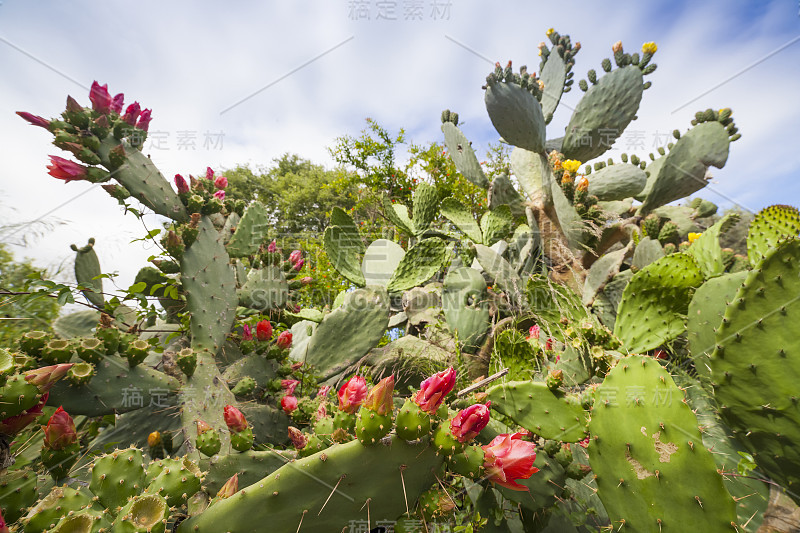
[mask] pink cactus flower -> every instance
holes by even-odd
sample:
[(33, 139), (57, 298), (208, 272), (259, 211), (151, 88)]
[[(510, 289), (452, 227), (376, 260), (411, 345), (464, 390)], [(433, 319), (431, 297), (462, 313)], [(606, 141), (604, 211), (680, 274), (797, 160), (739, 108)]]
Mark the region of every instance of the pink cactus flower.
[(28, 371), (25, 375), (25, 380), (37, 387), (40, 393), (48, 392), (57, 381), (66, 375), (73, 364), (60, 364), (36, 369)]
[(120, 114), (124, 106), (124, 93), (120, 93), (115, 95), (110, 106), (111, 111), (116, 112), (114, 113)]
[(281, 380), (281, 386), (284, 391), (286, 395), (294, 395), (296, 387), (300, 384), (300, 380), (283, 379), (285, 380)]
[(56, 156), (50, 155), (51, 163), (47, 168), (49, 175), (58, 179), (66, 181), (64, 182), (85, 180), (88, 176), (87, 171), (88, 171), (87, 167), (69, 160)]
[(281, 402), (281, 407), (287, 415), (291, 414), (298, 406), (298, 401), (296, 397), (291, 395), (287, 395), (282, 397)]
[(277, 252), (277, 248), (276, 241), (274, 240), (268, 245), (267, 250), (270, 253), (275, 253)]
[(528, 339), (539, 339), (540, 335), (540, 327), (537, 325), (533, 325), (529, 330), (529, 334)]
[(104, 114), (109, 113), (112, 102), (112, 98), (108, 90), (107, 84), (101, 85), (96, 81), (94, 81), (91, 87), (89, 97), (95, 111)]
[(223, 190), (217, 190), (213, 195), (213, 196), (221, 201), (224, 201), (225, 197), (225, 191)]
[(243, 326), (243, 337), (242, 337), (244, 341), (248, 341), (253, 340), (253, 337), (251, 329), (249, 325), (245, 324)]
[(213, 181), (214, 177), (214, 173), (213, 169), (210, 168), (212, 167), (207, 167), (206, 174), (206, 179)]
[(136, 126), (138, 129), (146, 132), (149, 128), (149, 125), (152, 119), (152, 111), (149, 109), (144, 109), (139, 116)]
[(231, 432), (238, 433), (247, 429), (248, 428), (248, 424), (243, 414), (235, 407), (231, 405), (226, 405), (224, 408), (223, 415), (225, 422)]
[(256, 338), (262, 342), (270, 340), (273, 334), (273, 329), (270, 320), (262, 320), (257, 323), (256, 328)]
[(303, 259), (303, 254), (301, 250), (293, 250), (289, 256), (289, 262), (293, 265), (297, 263), (299, 261)]
[(217, 189), (223, 189), (227, 187), (228, 185), (228, 181), (226, 177), (224, 176), (219, 176), (214, 180), (214, 184)]
[(291, 347), (292, 341), (292, 332), (288, 331), (281, 332), (276, 340), (276, 344), (280, 349), (285, 350)]
[(228, 498), (232, 496), (238, 492), (238, 473), (232, 476), (221, 488), (217, 494), (217, 499), (223, 499)]
[(498, 485), (517, 491), (528, 491), (528, 487), (518, 484), (516, 480), (530, 478), (534, 473), (538, 472), (538, 468), (533, 466), (536, 456), (536, 447), (533, 443), (521, 440), (521, 436), (518, 432), (513, 434), (501, 434), (494, 438), (490, 444), (482, 446), (485, 454), (484, 459), (484, 466), (489, 480)]
[(49, 393), (43, 394), (39, 403), (33, 407), (19, 414), (0, 421), (0, 434), (4, 434), (12, 437), (24, 429), (40, 416), (42, 415), (42, 409), (46, 404), (49, 397)]
[(136, 122), (139, 117), (141, 113), (141, 107), (138, 102), (134, 102), (128, 106), (122, 118), (125, 122), (132, 126), (136, 126)]
[(457, 438), (461, 443), (474, 439), (488, 423), (490, 419), (490, 401), (486, 404), (475, 404), (461, 411), (451, 420), (450, 425), (452, 435)]
[(362, 376), (354, 376), (340, 388), (338, 392), (339, 404), (339, 410), (353, 415), (359, 408), (366, 397), (368, 391), (366, 381)]
[(428, 413), (435, 413), (439, 408), (447, 395), (452, 391), (455, 386), (456, 373), (453, 367), (449, 368), (433, 375), (422, 382), (419, 390), (413, 399), (420, 409)]
[(303, 433), (296, 427), (290, 426), (288, 430), (289, 437), (292, 443), (296, 450), (302, 450), (307, 444), (307, 439)]
[(317, 395), (317, 397), (319, 397), (326, 398), (332, 389), (332, 387), (327, 385), (319, 388)]

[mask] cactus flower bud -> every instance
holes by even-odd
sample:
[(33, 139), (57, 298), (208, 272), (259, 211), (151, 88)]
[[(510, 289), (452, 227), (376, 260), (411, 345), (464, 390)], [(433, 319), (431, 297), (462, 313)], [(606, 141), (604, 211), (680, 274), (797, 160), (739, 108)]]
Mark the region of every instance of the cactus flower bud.
[(576, 188), (579, 191), (584, 192), (582, 191), (587, 191), (589, 187), (589, 183), (588, 179), (584, 176), (577, 181)]
[(267, 250), (270, 253), (275, 253), (277, 252), (277, 248), (276, 241), (274, 240), (268, 245)]
[(41, 127), (49, 130), (50, 122), (42, 117), (26, 112), (19, 112), (19, 111), (15, 113), (28, 122), (32, 125)]
[(48, 392), (57, 381), (66, 375), (73, 364), (59, 364), (51, 366), (44, 367), (29, 371), (25, 375), (25, 380), (38, 388), (41, 393)]
[(530, 327), (528, 339), (537, 339), (538, 341), (540, 334), (540, 328), (538, 325), (534, 325)]
[(149, 128), (149, 124), (152, 118), (151, 115), (152, 111), (149, 109), (144, 109), (139, 116), (139, 118), (136, 124), (136, 127), (141, 130), (146, 132)]
[(216, 496), (219, 499), (223, 499), (228, 498), (234, 495), (238, 490), (238, 473), (232, 476), (221, 488), (218, 492)]
[(414, 402), (424, 411), (431, 414), (436, 412), (442, 404), (446, 396), (452, 391), (455, 386), (455, 381), (456, 373), (453, 367), (449, 368), (433, 375), (422, 382), (420, 389), (414, 397)]
[(301, 280), (300, 281), (302, 286), (306, 286), (311, 284), (314, 280), (313, 277), (308, 276), (301, 278)]
[(220, 189), (221, 190), (217, 190), (213, 195), (213, 196), (221, 201), (224, 201), (225, 197), (225, 191)]
[(461, 411), (451, 420), (450, 425), (452, 435), (463, 443), (476, 437), (480, 432), (488, 423), (490, 419), (490, 401), (485, 404), (475, 404)]
[(292, 443), (296, 450), (302, 450), (306, 445), (308, 441), (304, 434), (296, 427), (290, 426), (288, 430), (289, 437)]
[(67, 182), (71, 181), (84, 180), (88, 177), (87, 172), (88, 171), (87, 167), (60, 157), (50, 155), (51, 163), (47, 168), (49, 175)]
[(109, 113), (112, 102), (112, 98), (107, 88), (107, 84), (101, 85), (96, 81), (94, 81), (91, 87), (89, 97), (94, 110), (100, 113), (104, 114)]
[(280, 349), (285, 350), (290, 348), (292, 343), (292, 333), (288, 330), (280, 333), (276, 341), (276, 344)]
[(228, 181), (226, 177), (224, 176), (219, 176), (214, 180), (214, 184), (217, 189), (223, 189), (227, 187), (228, 185)]
[(333, 387), (325, 385), (319, 388), (317, 395), (317, 397), (319, 397), (326, 398), (330, 392), (332, 388)]
[(189, 193), (190, 189), (188, 184), (184, 178), (180, 174), (176, 174), (174, 179), (177, 189), (179, 193)]
[(530, 478), (534, 473), (538, 472), (538, 468), (533, 466), (536, 456), (536, 447), (533, 443), (521, 440), (521, 433), (501, 434), (494, 438), (490, 444), (482, 446), (485, 454), (484, 459), (484, 466), (489, 480), (498, 485), (517, 491), (528, 491), (528, 487), (518, 484), (516, 480)]
[(292, 269), (296, 272), (298, 272), (303, 268), (304, 264), (304, 259), (300, 258), (298, 261), (293, 264)]
[(288, 415), (298, 407), (298, 401), (296, 397), (292, 395), (284, 395), (281, 400), (281, 407), (286, 414)]
[(212, 167), (207, 167), (206, 174), (206, 179), (213, 181), (214, 177), (214, 173), (213, 169), (210, 168)]
[(303, 255), (301, 250), (293, 250), (289, 256), (289, 262), (293, 265), (295, 264), (303, 258)]
[(128, 123), (129, 125), (134, 126), (141, 113), (141, 107), (138, 102), (134, 102), (128, 106), (122, 118), (124, 122)]
[(258, 322), (256, 328), (256, 338), (260, 341), (267, 341), (272, 338), (273, 333), (273, 329), (270, 321), (266, 320), (261, 320), (263, 321)]
[(225, 422), (231, 432), (237, 433), (245, 430), (248, 428), (248, 424), (243, 414), (235, 407), (231, 405), (225, 405), (223, 414)]
[(200, 435), (209, 431), (213, 430), (213, 429), (209, 424), (202, 420), (197, 419), (196, 424), (197, 434)]
[(553, 350), (554, 340), (553, 338), (547, 338), (544, 349), (547, 350)]
[(300, 380), (294, 380), (286, 379), (281, 381), (281, 387), (285, 392), (285, 394), (289, 395), (293, 395), (295, 391), (297, 386), (300, 384)]
[(113, 97), (110, 107), (111, 111), (116, 112), (114, 113), (120, 114), (124, 106), (124, 93), (119, 93)]
[(253, 340), (253, 337), (251, 329), (249, 325), (245, 324), (243, 326), (243, 333), (242, 338), (244, 341), (248, 341)]
[(612, 51), (615, 53), (624, 51), (623, 50), (623, 46), (621, 41), (618, 41), (612, 45)]
[(392, 398), (395, 379), (393, 374), (382, 380), (370, 390), (363, 404), (364, 407), (380, 415), (385, 415), (392, 412), (393, 402)]
[(148, 435), (147, 440), (148, 446), (151, 448), (155, 448), (162, 444), (162, 437), (160, 431), (153, 431)]
[(356, 413), (366, 397), (367, 393), (367, 387), (365, 379), (360, 376), (353, 376), (350, 380), (341, 387), (338, 392), (339, 404), (339, 409), (347, 413), (352, 414)]
[(67, 412), (60, 406), (49, 420), (44, 430), (45, 435), (44, 440), (44, 445), (51, 450), (61, 450), (73, 444), (77, 441), (77, 437), (76, 428), (74, 422)]

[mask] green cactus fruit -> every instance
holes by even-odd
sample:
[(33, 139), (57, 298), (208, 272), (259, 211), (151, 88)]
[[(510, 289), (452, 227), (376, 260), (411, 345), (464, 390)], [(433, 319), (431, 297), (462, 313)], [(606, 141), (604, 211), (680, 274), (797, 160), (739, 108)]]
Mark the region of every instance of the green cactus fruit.
[(395, 420), (396, 430), (396, 434), (401, 438), (407, 441), (412, 441), (430, 433), (431, 427), (430, 415), (422, 411), (419, 407), (413, 400), (409, 398), (400, 409)]
[(364, 445), (371, 445), (375, 444), (392, 430), (392, 420), (391, 413), (381, 415), (374, 411), (362, 406), (359, 411), (356, 422), (355, 433), (359, 441)]
[(41, 459), (42, 463), (55, 481), (66, 479), (70, 470), (80, 457), (80, 446), (77, 442), (59, 450), (53, 450), (43, 446), (41, 453)]
[(337, 411), (333, 418), (334, 425), (334, 429), (341, 429), (349, 433), (354, 433), (355, 429), (356, 419), (357, 419), (356, 415), (347, 413), (343, 411)]
[(50, 493), (29, 510), (28, 514), (22, 520), (24, 533), (42, 533), (55, 527), (58, 522), (62, 517), (85, 508), (92, 504), (92, 495), (85, 489), (78, 490), (65, 486), (56, 486), (51, 489)]
[(246, 429), (238, 432), (231, 432), (230, 437), (232, 447), (239, 452), (245, 452), (249, 450), (253, 447), (254, 440), (253, 429), (249, 425)]
[(178, 352), (176, 359), (176, 363), (182, 372), (188, 377), (192, 377), (197, 366), (197, 353), (191, 348), (184, 348)]
[(219, 434), (217, 430), (212, 428), (198, 434), (195, 446), (200, 452), (209, 457), (213, 456), (219, 452), (221, 448), (221, 442)]
[(40, 357), (42, 350), (51, 339), (51, 336), (45, 332), (36, 330), (34, 331), (29, 331), (24, 333), (19, 339), (20, 348), (32, 357)]
[(565, 471), (566, 476), (571, 479), (578, 480), (582, 479), (591, 472), (591, 467), (575, 462), (573, 462), (566, 466)]
[(665, 255), (670, 255), (676, 252), (677, 248), (675, 244), (670, 242), (665, 244), (663, 248)]
[(88, 363), (97, 364), (101, 362), (106, 353), (106, 349), (102, 340), (89, 337), (91, 338), (79, 338), (74, 340), (74, 349), (79, 358)]
[(126, 345), (124, 356), (127, 360), (131, 369), (142, 363), (146, 358), (150, 352), (151, 346), (147, 341), (140, 339), (136, 339)]
[(130, 448), (122, 450), (117, 450), (109, 454), (96, 458), (91, 470), (91, 480), (88, 488), (106, 508), (115, 509), (123, 505), (133, 496), (140, 493), (145, 487), (146, 475), (143, 465), (143, 456), (141, 450), (134, 448)]
[(303, 449), (298, 451), (298, 457), (304, 458), (315, 454), (321, 451), (326, 449), (328, 446), (323, 439), (316, 435), (312, 434), (313, 435), (306, 435), (307, 439), (307, 443)]
[(437, 487), (435, 487), (423, 493), (418, 500), (418, 511), (428, 523), (440, 518), (448, 516), (452, 514), (456, 506), (454, 501), (447, 491)]
[(337, 428), (336, 427), (333, 417), (326, 416), (319, 419), (314, 426), (314, 434), (328, 444), (332, 443), (333, 435)]
[(24, 468), (5, 471), (0, 477), (0, 509), (5, 520), (9, 523), (13, 523), (23, 516), (29, 507), (35, 504), (39, 498), (39, 490), (37, 486), (38, 477), (34, 471)]
[(246, 376), (241, 378), (231, 390), (232, 393), (236, 396), (247, 396), (253, 393), (255, 389), (257, 384), (255, 380), (252, 377)]
[(108, 531), (111, 524), (106, 517), (104, 512), (91, 508), (87, 508), (79, 512), (64, 516), (49, 533), (99, 533), (104, 531)]
[(648, 236), (652, 238), (652, 239), (656, 239), (659, 234), (662, 222), (660, 217), (656, 214), (652, 213), (645, 217), (642, 221), (641, 225), (642, 231), (644, 236)]
[(563, 370), (559, 369), (555, 369), (548, 372), (546, 379), (546, 384), (549, 389), (554, 390), (558, 389), (563, 383), (564, 379), (563, 374)]
[(447, 421), (443, 421), (436, 429), (433, 435), (432, 444), (437, 454), (440, 454), (449, 457), (464, 451), (465, 445), (453, 436), (450, 429), (450, 425)]
[(68, 340), (60, 339), (55, 339), (48, 342), (41, 351), (40, 357), (42, 361), (50, 365), (60, 364), (69, 362), (73, 354), (73, 348), (71, 344)]
[(549, 456), (554, 457), (561, 449), (562, 443), (556, 440), (545, 440), (544, 444), (542, 448)]
[(104, 326), (101, 323), (96, 330), (94, 336), (103, 342), (107, 355), (112, 355), (116, 353), (119, 348), (120, 340), (122, 335), (118, 328), (112, 325)]
[(73, 385), (82, 385), (87, 383), (95, 376), (95, 368), (92, 364), (83, 362), (85, 363), (76, 363), (70, 368), (67, 374), (67, 380)]
[(448, 465), (450, 470), (456, 473), (472, 479), (476, 479), (480, 477), (483, 471), (484, 453), (483, 449), (477, 445), (467, 445), (464, 449), (451, 455), (448, 460)]
[(137, 497), (128, 502), (119, 512), (109, 533), (164, 533), (167, 520), (169, 516), (169, 506), (165, 497), (155, 494), (145, 494)]
[(563, 444), (560, 448), (553, 456), (556, 461), (564, 468), (568, 467), (573, 461), (573, 454), (569, 444)]
[(668, 243), (674, 243), (678, 239), (679, 235), (678, 226), (674, 223), (668, 220), (663, 226), (657, 236), (658, 241), (663, 245), (665, 245)]

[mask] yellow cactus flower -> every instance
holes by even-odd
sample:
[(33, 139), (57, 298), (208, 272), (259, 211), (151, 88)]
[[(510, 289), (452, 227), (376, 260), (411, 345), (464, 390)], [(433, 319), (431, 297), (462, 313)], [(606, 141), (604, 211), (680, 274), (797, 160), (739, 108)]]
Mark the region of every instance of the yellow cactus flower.
[(647, 42), (642, 45), (642, 52), (646, 54), (650, 54), (651, 55), (656, 53), (658, 47), (657, 46), (655, 42)]
[(546, 35), (549, 37), (551, 35), (555, 32), (554, 28), (550, 28), (546, 31)]
[(543, 91), (545, 87), (545, 86), (544, 82), (540, 79), (541, 80), (537, 80), (537, 81), (540, 91)]
[(622, 52), (623, 48), (622, 42), (620, 41), (618, 41), (612, 45), (612, 50), (614, 53), (621, 52)]
[(698, 239), (702, 234), (703, 233), (698, 233), (690, 232), (688, 235), (688, 239), (689, 243), (692, 243)]
[(571, 173), (577, 172), (581, 165), (580, 161), (570, 159), (566, 160), (562, 163), (563, 168), (567, 171)]
[(148, 435), (147, 441), (150, 448), (155, 447), (161, 444), (162, 440), (160, 432), (154, 431)]
[(588, 180), (584, 175), (578, 182), (575, 188), (579, 191), (584, 191), (588, 190), (589, 184)]

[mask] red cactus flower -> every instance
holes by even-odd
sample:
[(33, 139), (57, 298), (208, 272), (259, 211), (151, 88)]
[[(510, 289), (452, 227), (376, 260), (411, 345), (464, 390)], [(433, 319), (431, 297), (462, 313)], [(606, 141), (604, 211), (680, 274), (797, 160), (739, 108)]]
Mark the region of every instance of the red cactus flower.
[(128, 106), (124, 115), (122, 118), (125, 122), (132, 126), (136, 126), (136, 122), (139, 117), (141, 113), (141, 107), (138, 102), (134, 102)]
[(435, 413), (443, 402), (445, 397), (452, 391), (455, 386), (455, 381), (456, 373), (453, 367), (452, 367), (437, 373), (423, 381), (419, 390), (414, 398), (414, 402), (424, 411), (430, 413)]
[(253, 339), (252, 332), (250, 326), (244, 323), (243, 328), (243, 335), (242, 337), (244, 341), (249, 341)]
[(521, 440), (521, 436), (518, 432), (511, 435), (507, 434), (498, 435), (490, 444), (482, 446), (485, 454), (484, 459), (484, 464), (489, 480), (496, 484), (513, 490), (522, 491), (530, 490), (519, 483), (515, 480), (530, 478), (534, 473), (538, 472), (538, 468), (533, 466), (536, 456), (536, 447), (533, 443)]
[(212, 195), (217, 198), (221, 201), (224, 201), (225, 197), (225, 191), (220, 189), (221, 190), (218, 190)]
[(48, 392), (57, 381), (66, 375), (69, 370), (74, 364), (60, 364), (36, 369), (29, 371), (25, 374), (25, 380), (38, 388), (40, 393)]
[(533, 325), (529, 330), (529, 334), (528, 339), (539, 339), (540, 335), (540, 327), (537, 325)]
[(273, 330), (270, 320), (263, 320), (258, 322), (256, 328), (256, 338), (260, 341), (267, 341), (272, 338)]
[(144, 109), (141, 113), (137, 122), (136, 127), (141, 130), (146, 132), (149, 128), (149, 124), (152, 119), (152, 115), (151, 117), (152, 111), (149, 109)]
[(286, 414), (288, 415), (298, 407), (298, 401), (296, 397), (291, 395), (284, 395), (281, 400), (281, 407)]
[(297, 262), (293, 264), (292, 269), (296, 272), (298, 272), (303, 268), (304, 264), (304, 259), (300, 258)]
[(212, 167), (207, 167), (206, 174), (206, 179), (213, 181), (214, 177), (214, 173), (213, 169), (210, 168)]
[(289, 256), (289, 262), (293, 265), (295, 264), (303, 258), (303, 254), (301, 250), (293, 250)]
[(120, 114), (124, 106), (124, 93), (120, 93), (115, 95), (110, 106), (111, 111), (116, 112), (114, 113)]
[(112, 102), (112, 98), (108, 90), (107, 84), (101, 85), (96, 81), (94, 81), (91, 87), (89, 97), (94, 110), (100, 113), (104, 114), (109, 113)]
[(44, 441), (44, 445), (51, 450), (61, 450), (71, 445), (77, 441), (77, 437), (76, 428), (73, 420), (66, 411), (64, 411), (63, 407), (59, 407), (49, 420), (44, 430), (45, 436)]
[(231, 405), (226, 405), (224, 408), (223, 415), (225, 422), (231, 432), (238, 433), (247, 429), (248, 428), (248, 424), (243, 414), (235, 407)]
[(276, 344), (280, 349), (285, 350), (291, 347), (292, 341), (292, 333), (288, 330), (280, 333), (276, 341)]
[(553, 349), (554, 339), (552, 338), (548, 338), (545, 343), (545, 350), (551, 350)]
[(318, 389), (317, 397), (319, 397), (326, 398), (330, 392), (332, 388), (331, 386), (323, 386)]
[(395, 379), (393, 374), (382, 380), (370, 390), (363, 404), (364, 407), (371, 410), (380, 415), (385, 415), (392, 412), (393, 402), (392, 398)]
[(228, 181), (226, 177), (224, 176), (219, 176), (214, 180), (214, 184), (217, 189), (223, 189), (227, 187), (228, 185)]
[(297, 386), (300, 384), (300, 380), (294, 380), (286, 379), (281, 381), (281, 386), (284, 391), (286, 395), (293, 395)]
[(451, 420), (450, 425), (452, 435), (458, 439), (461, 443), (471, 440), (477, 436), (480, 432), (488, 423), (490, 419), (490, 401), (486, 404), (475, 404), (461, 411)]
[(353, 415), (361, 405), (366, 397), (368, 391), (366, 381), (362, 376), (353, 376), (350, 380), (341, 387), (338, 392), (339, 406), (340, 410)]
[(278, 250), (277, 249), (276, 241), (274, 240), (268, 245), (267, 250), (270, 253), (274, 253)]
[(19, 112), (19, 111), (15, 113), (28, 122), (32, 125), (41, 127), (47, 129), (49, 129), (50, 122), (42, 117), (26, 112)]
[(56, 156), (50, 156), (51, 164), (47, 167), (48, 171), (48, 174), (58, 179), (62, 179), (66, 182), (72, 181), (85, 180), (88, 176), (87, 171), (87, 167), (69, 160)]
[(217, 498), (222, 499), (228, 498), (234, 495), (238, 490), (238, 473), (232, 476), (221, 488), (217, 494)]
[(188, 184), (184, 178), (180, 174), (176, 174), (174, 178), (177, 189), (179, 193), (189, 193), (190, 189)]
[(9, 436), (13, 436), (22, 431), (42, 414), (42, 409), (46, 404), (49, 397), (49, 393), (43, 394), (39, 403), (33, 407), (19, 414), (0, 421), (0, 433)]

